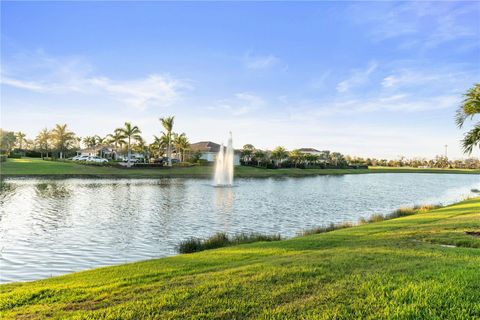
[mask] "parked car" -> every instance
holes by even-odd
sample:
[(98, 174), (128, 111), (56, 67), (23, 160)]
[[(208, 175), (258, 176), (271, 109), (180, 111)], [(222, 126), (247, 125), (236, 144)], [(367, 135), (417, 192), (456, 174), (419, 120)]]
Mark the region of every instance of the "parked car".
[(137, 163), (141, 162), (141, 160), (136, 158), (132, 158), (129, 160), (128, 158), (124, 158), (123, 160), (124, 162)]
[(71, 159), (74, 161), (88, 161), (86, 160), (90, 157), (89, 156), (83, 155), (78, 155), (80, 156), (76, 156)]
[(151, 158), (150, 161), (150, 163), (157, 164), (161, 164), (165, 161), (164, 160), (163, 158)]
[(91, 156), (89, 157), (88, 157), (86, 161), (89, 162), (103, 163), (107, 163), (108, 161), (107, 159), (96, 156)]

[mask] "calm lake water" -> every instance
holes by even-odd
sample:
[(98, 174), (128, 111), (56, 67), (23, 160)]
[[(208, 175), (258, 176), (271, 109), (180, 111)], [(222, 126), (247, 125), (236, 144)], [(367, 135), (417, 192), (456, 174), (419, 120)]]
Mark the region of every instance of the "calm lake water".
[(24, 281), (38, 279), (85, 269), (171, 255), (175, 254), (175, 247), (181, 240), (191, 237), (205, 237), (219, 231), (231, 233), (246, 232), (279, 233), (287, 237), (292, 236), (306, 228), (327, 224), (331, 222), (356, 221), (361, 217), (367, 217), (375, 213), (388, 213), (401, 206), (430, 203), (450, 203), (471, 195), (470, 188), (480, 188), (480, 175), (422, 174), (361, 174), (363, 175), (321, 176), (308, 178), (260, 179), (237, 179), (235, 188), (215, 188), (208, 185), (209, 181), (196, 179), (124, 180), (69, 179), (61, 180), (21, 179), (7, 179), (2, 182), (0, 197), (0, 282)]

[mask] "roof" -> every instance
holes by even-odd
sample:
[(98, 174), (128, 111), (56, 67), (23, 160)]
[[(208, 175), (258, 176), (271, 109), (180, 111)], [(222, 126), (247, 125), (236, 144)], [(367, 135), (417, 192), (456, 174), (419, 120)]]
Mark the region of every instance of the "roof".
[(202, 141), (200, 142), (194, 143), (190, 145), (190, 149), (193, 151), (206, 152), (219, 152), (220, 148), (220, 145), (216, 143), (209, 141)]
[(298, 151), (303, 152), (320, 152), (319, 150), (312, 148), (301, 148), (299, 149), (298, 150)]

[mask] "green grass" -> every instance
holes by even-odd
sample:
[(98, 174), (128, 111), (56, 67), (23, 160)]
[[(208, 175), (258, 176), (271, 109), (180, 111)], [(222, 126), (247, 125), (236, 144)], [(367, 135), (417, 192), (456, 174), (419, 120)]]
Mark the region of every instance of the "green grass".
[(308, 236), (273, 242), (260, 242), (93, 270), (32, 282), (0, 285), (0, 310), (2, 319), (41, 319), (48, 318), (105, 319), (469, 319), (480, 318), (480, 239), (464, 233), (480, 229), (480, 197), (453, 205), (399, 218)]
[[(40, 159), (28, 158), (10, 159), (0, 165), (0, 174), (5, 177), (8, 176), (40, 176), (63, 177), (97, 177), (130, 178), (185, 177), (201, 177), (199, 178), (211, 177), (213, 173), (213, 167), (209, 166), (203, 166), (147, 169), (143, 168), (137, 168), (127, 169), (107, 167), (80, 165), (74, 162), (44, 161)], [(333, 174), (391, 173), (396, 172), (406, 173), (410, 172), (423, 173), (469, 173), (480, 174), (480, 170), (454, 169), (426, 169), (404, 168), (395, 168), (373, 167), (368, 169), (268, 169), (240, 166), (235, 168), (235, 177), (278, 177), (287, 176), (294, 177)]]

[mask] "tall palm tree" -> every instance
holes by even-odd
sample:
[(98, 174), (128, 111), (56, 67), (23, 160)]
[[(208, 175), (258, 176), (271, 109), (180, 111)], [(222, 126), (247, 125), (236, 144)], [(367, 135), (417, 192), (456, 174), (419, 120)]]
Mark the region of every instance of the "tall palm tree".
[(24, 142), (26, 142), (26, 134), (20, 131), (15, 134), (16, 138), (16, 142), (20, 150), (22, 150)]
[[(462, 103), (457, 111), (456, 118), (456, 122), (459, 128), (462, 128), (466, 120), (470, 118), (471, 119), (476, 115), (480, 114), (480, 82), (471, 87), (464, 96), (465, 97)], [(465, 134), (462, 143), (462, 147), (465, 153), (472, 154), (473, 148), (480, 145), (480, 122), (477, 122), (472, 129)]]
[(48, 157), (49, 147), (50, 143), (51, 135), (50, 131), (46, 128), (45, 128), (43, 129), (42, 129), (38, 135), (37, 134), (36, 141), (37, 145), (40, 150), (42, 159), (44, 158), (43, 155), (44, 151), (46, 153), (46, 157)]
[(115, 160), (117, 160), (118, 148), (118, 146), (122, 146), (122, 145), (126, 144), (125, 137), (125, 136), (121, 131), (120, 129), (116, 129), (113, 134), (108, 134), (107, 136), (108, 142), (114, 144)]
[(190, 148), (190, 144), (187, 137), (185, 133), (181, 133), (183, 134), (175, 135), (174, 142), (175, 149), (180, 153), (180, 160), (183, 162), (185, 159), (185, 152)]
[(167, 154), (168, 160), (168, 165), (172, 167), (171, 155), (171, 151), (172, 137), (174, 121), (174, 116), (169, 116), (171, 117), (160, 118), (162, 125), (166, 131), (166, 134), (168, 138)]
[(58, 124), (57, 123), (55, 127), (52, 131), (52, 138), (54, 142), (56, 149), (59, 151), (59, 155), (60, 159), (63, 159), (64, 153), (71, 145), (75, 140), (75, 134), (67, 129), (67, 124), (62, 125)]
[(130, 162), (131, 158), (131, 146), (132, 140), (137, 140), (141, 139), (141, 130), (137, 127), (139, 126), (132, 126), (130, 122), (125, 122), (124, 127), (122, 128), (117, 129), (124, 137), (127, 141), (128, 162)]

